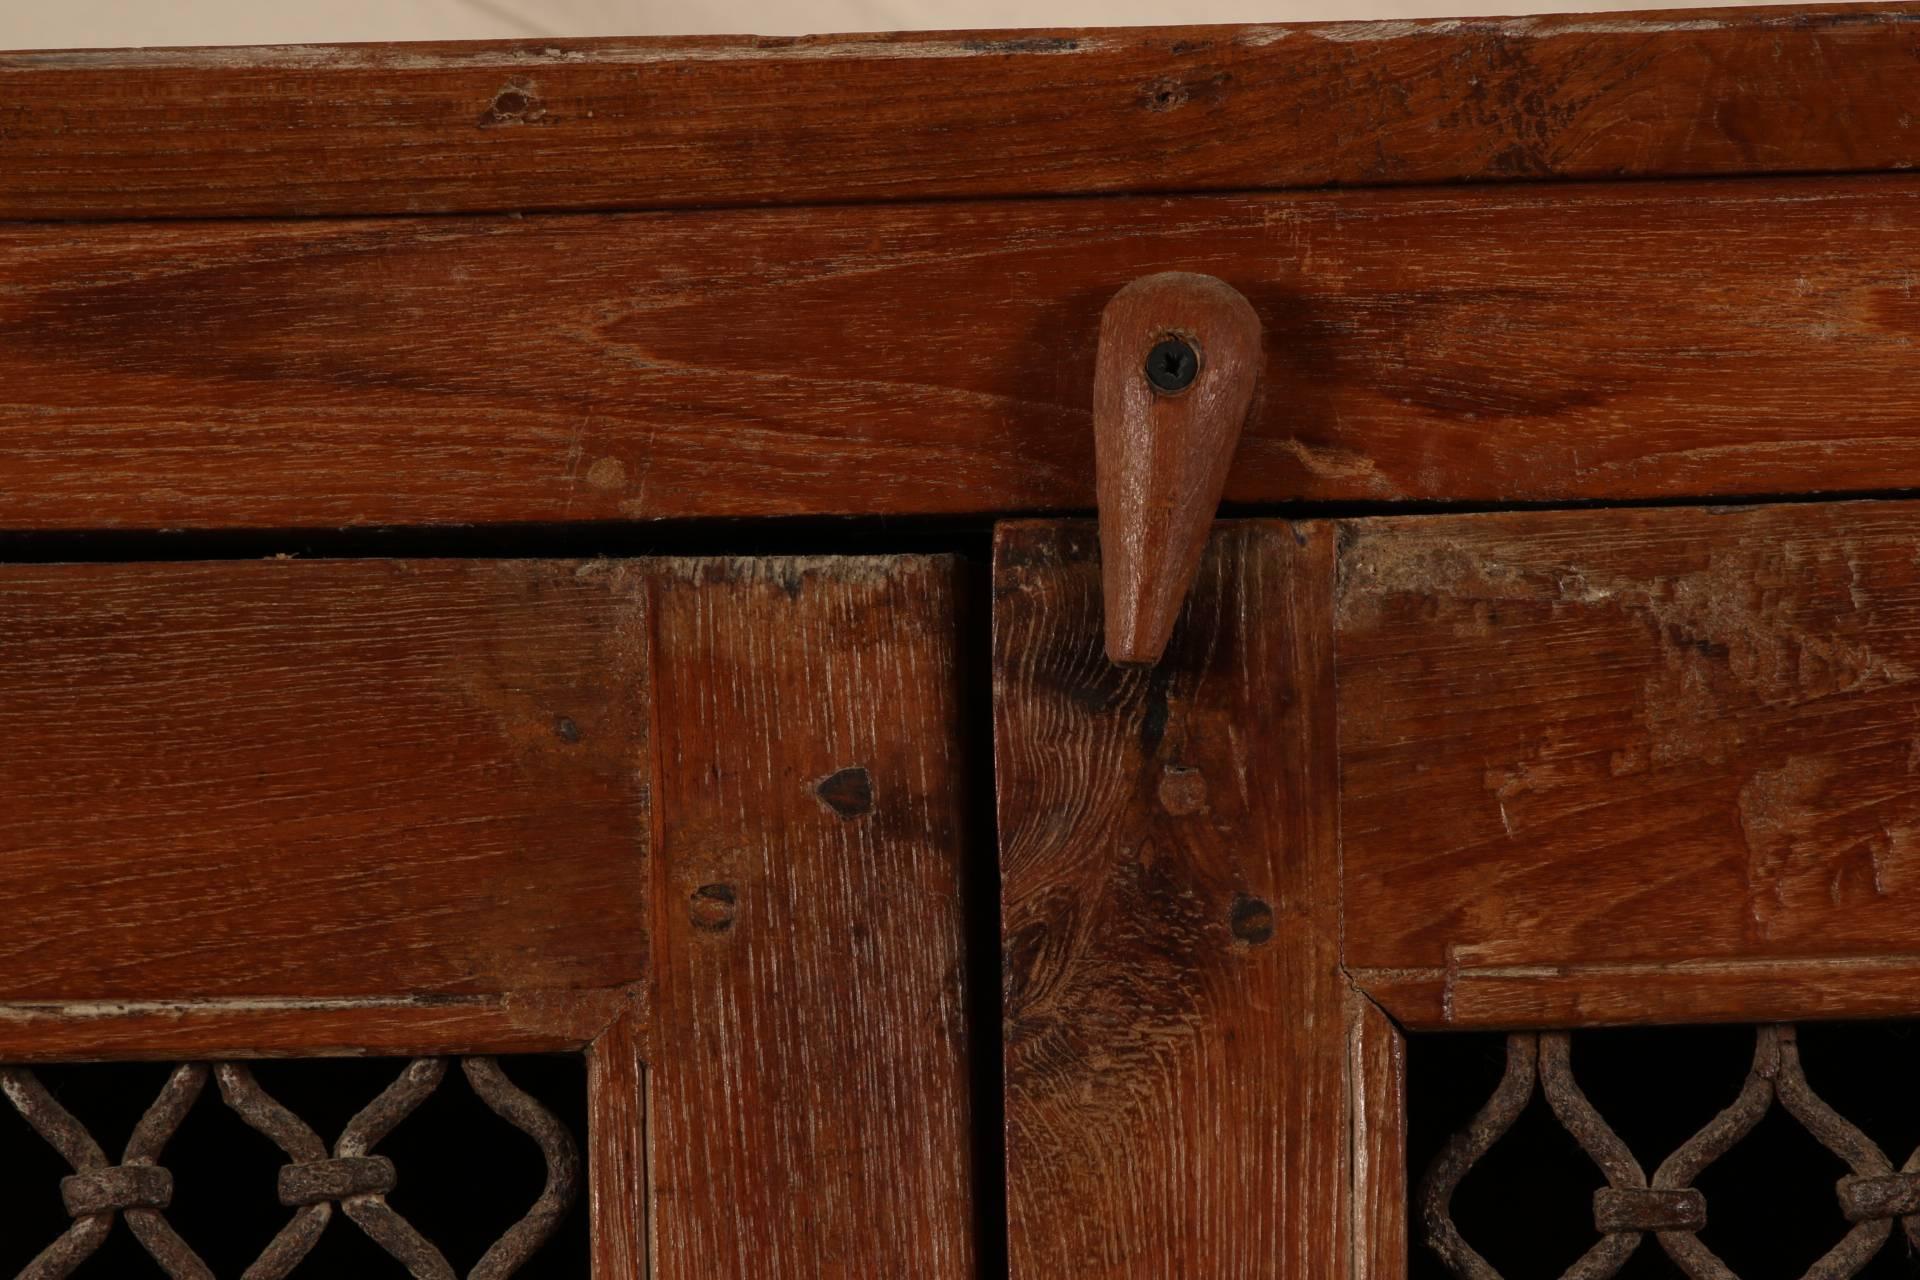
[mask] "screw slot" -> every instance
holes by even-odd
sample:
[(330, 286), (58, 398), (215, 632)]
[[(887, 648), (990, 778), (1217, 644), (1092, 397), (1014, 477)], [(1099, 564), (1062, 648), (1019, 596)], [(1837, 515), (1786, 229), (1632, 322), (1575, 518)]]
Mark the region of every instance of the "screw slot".
[(1145, 373), (1150, 385), (1160, 392), (1170, 394), (1184, 390), (1193, 382), (1198, 370), (1198, 356), (1191, 344), (1178, 337), (1167, 337), (1155, 345), (1149, 353), (1145, 365)]

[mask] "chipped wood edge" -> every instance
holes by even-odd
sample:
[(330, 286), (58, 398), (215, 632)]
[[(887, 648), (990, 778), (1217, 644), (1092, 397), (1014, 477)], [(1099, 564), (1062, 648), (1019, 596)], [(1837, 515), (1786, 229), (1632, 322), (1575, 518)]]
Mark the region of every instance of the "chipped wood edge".
[(66, 69), (409, 71), (560, 68), (590, 64), (616, 66), (716, 62), (750, 65), (861, 60), (948, 60), (1019, 57), (1073, 58), (1137, 48), (1157, 49), (1199, 39), (1262, 49), (1285, 43), (1377, 44), (1436, 37), (1486, 37), (1507, 41), (1531, 41), (1573, 36), (1654, 36), (1732, 30), (1808, 31), (1873, 22), (1892, 24), (1920, 21), (1920, 5), (1899, 2), (1872, 6), (1825, 4), (1633, 11), (1616, 15), (1576, 13), (1489, 17), (1085, 27), (952, 29), (912, 32), (846, 32), (791, 36), (672, 36), (618, 39), (576, 37), (417, 42), (0, 50), (0, 74)]

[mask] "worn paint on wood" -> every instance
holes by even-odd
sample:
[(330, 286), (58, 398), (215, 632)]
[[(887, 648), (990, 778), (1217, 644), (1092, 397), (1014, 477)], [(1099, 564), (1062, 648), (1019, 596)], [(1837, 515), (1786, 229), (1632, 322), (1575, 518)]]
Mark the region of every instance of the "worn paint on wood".
[(0, 998), (14, 1002), (178, 1001), (211, 998), (461, 997), (617, 987), (645, 974), (647, 804), (636, 766), (644, 749), (646, 635), (639, 599), (622, 568), (557, 562), (278, 561), (0, 568), (0, 838)]
[(492, 43), (23, 53), (0, 56), (0, 218), (99, 218), (588, 209), (1294, 187), (1569, 177), (1651, 177), (1909, 168), (1920, 158), (1914, 67), (1920, 36), (1913, 4), (1438, 21), (642, 41), (528, 40)]
[(1014, 1276), (1332, 1276), (1350, 1265), (1349, 989), (1338, 971), (1338, 877), (1334, 813), (1330, 526), (1248, 522), (1219, 527), (1164, 660), (1150, 671), (1118, 669), (1102, 655), (1098, 556), (1092, 524), (1003, 525), (995, 550), (996, 758), (1002, 851), (1009, 1205)]
[[(1920, 507), (1906, 503), (1847, 503), (1720, 510), (1627, 510), (1345, 522), (1337, 613), (1347, 960), (1395, 1012), (1418, 1021), (1527, 1021), (1550, 1009), (1574, 1022), (1680, 1015), (1791, 1017), (1916, 1006), (1910, 968), (1920, 953), (1920, 682)], [(1831, 1002), (1854, 972), (1859, 997)]]
[(1920, 486), (1920, 274), (1905, 247), (1920, 235), (1920, 179), (1894, 178), (1381, 192), (603, 217), (0, 227), (0, 528), (265, 527), (1090, 509), (1095, 504), (1091, 400), (1100, 310), (1118, 287), (1142, 274), (1177, 268), (1214, 273), (1251, 299), (1265, 328), (1258, 391), (1226, 490), (1227, 501), (1571, 500)]
[(964, 717), (957, 675), (961, 566), (951, 557), (846, 557), (837, 559), (689, 560), (654, 579), (655, 965), (649, 1112), (656, 1278), (666, 1280), (748, 1275), (771, 1280), (890, 1276), (969, 1280), (976, 1274), (962, 929), (967, 780), (957, 736)]

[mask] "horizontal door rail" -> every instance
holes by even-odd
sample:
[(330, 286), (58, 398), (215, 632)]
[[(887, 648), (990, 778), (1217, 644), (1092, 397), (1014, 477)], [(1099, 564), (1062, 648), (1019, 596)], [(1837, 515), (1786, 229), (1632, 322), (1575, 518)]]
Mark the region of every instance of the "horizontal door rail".
[(0, 226), (0, 529), (287, 528), (787, 516), (1021, 513), (1093, 508), (1093, 378), (1101, 309), (1128, 280), (1168, 269), (1215, 275), (1249, 299), (1264, 331), (1251, 410), (1225, 488), (1228, 503), (1669, 499), (1920, 487), (1920, 283), (1907, 248), (1920, 232), (1920, 179), (1889, 177), (1606, 184), (623, 215)]

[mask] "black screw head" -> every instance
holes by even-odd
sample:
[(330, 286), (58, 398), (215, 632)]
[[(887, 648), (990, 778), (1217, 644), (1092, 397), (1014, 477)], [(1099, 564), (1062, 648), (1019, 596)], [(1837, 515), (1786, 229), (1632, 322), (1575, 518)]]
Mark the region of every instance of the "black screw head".
[(1198, 370), (1198, 356), (1191, 345), (1179, 337), (1169, 336), (1155, 345), (1149, 353), (1145, 365), (1145, 373), (1150, 385), (1160, 392), (1169, 394), (1184, 390), (1193, 382)]

